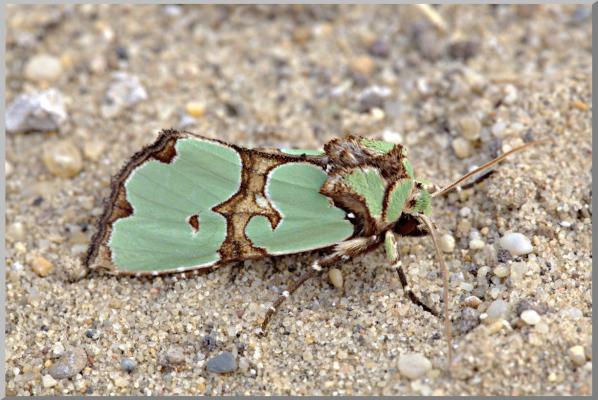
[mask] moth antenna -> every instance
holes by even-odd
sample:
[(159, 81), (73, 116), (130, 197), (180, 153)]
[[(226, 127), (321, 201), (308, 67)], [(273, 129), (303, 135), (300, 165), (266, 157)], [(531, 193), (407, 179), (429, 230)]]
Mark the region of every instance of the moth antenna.
[(444, 300), (445, 335), (447, 340), (448, 352), (448, 362), (447, 369), (450, 375), (450, 368), (452, 364), (452, 343), (451, 326), (449, 318), (449, 311), (448, 304), (449, 300), (448, 291), (449, 287), (448, 270), (444, 257), (438, 243), (436, 231), (431, 220), (426, 216), (420, 213), (417, 217), (425, 224), (431, 235), (435, 249), (437, 258), (442, 270), (444, 292), (443, 296)]
[(463, 182), (467, 180), (473, 176), (479, 174), (479, 173), (489, 169), (502, 161), (512, 154), (525, 150), (529, 147), (550, 142), (553, 141), (549, 139), (544, 140), (539, 140), (526, 143), (511, 150), (501, 155), (464, 175), (452, 183), (448, 185), (443, 188), (432, 193), (431, 194), (432, 197), (435, 197), (446, 194), (448, 192), (460, 186)]

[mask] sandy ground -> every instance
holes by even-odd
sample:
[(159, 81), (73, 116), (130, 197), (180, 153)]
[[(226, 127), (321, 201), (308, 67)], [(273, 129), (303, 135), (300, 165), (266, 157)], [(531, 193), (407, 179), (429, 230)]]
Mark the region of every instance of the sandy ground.
[[(7, 133), (7, 257), (6, 378), (8, 395), (93, 394), (480, 394), (485, 395), (592, 394), (591, 205), (591, 26), (589, 6), (443, 6), (437, 8), (444, 24), (437, 25), (412, 6), (253, 7), (177, 6), (9, 6), (7, 34), (7, 105), (20, 94), (55, 88), (64, 98), (67, 117), (49, 131)], [(450, 305), (456, 355), (450, 378), (445, 374), (446, 352), (442, 321), (409, 302), (380, 250), (341, 266), (345, 282), (342, 291), (332, 286), (325, 274), (302, 287), (273, 319), (268, 337), (261, 339), (254, 332), (271, 300), (307, 268), (318, 254), (272, 258), (186, 280), (84, 276), (81, 257), (94, 230), (111, 177), (135, 150), (152, 141), (161, 128), (179, 128), (248, 146), (318, 147), (333, 137), (350, 133), (395, 140), (407, 145), (417, 174), (441, 185), (524, 140), (551, 138), (555, 143), (534, 148), (507, 161), (484, 184), (434, 201), (434, 219), (442, 233), (455, 237), (456, 249), (445, 255), (451, 271)], [(414, 290), (437, 309), (441, 309), (441, 281), (430, 238), (410, 238), (401, 242), (401, 256)], [(507, 231), (522, 232), (533, 244), (532, 253), (514, 258), (497, 245)], [(121, 108), (118, 89), (110, 93), (116, 70), (138, 77), (139, 86)], [(225, 375), (207, 371), (206, 362), (225, 350), (233, 353), (238, 369)], [(431, 363), (398, 368), (406, 353), (420, 353)], [(519, 317), (526, 308), (538, 312), (529, 324)], [(36, 67), (31, 60), (42, 54), (50, 55)], [(419, 377), (410, 377), (419, 367), (425, 369)]]

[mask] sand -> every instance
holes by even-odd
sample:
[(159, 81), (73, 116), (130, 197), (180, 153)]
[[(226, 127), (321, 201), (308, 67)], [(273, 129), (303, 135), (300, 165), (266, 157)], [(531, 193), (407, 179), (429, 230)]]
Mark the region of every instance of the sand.
[[(7, 133), (6, 383), (8, 395), (337, 394), (538, 395), (591, 394), (592, 350), (591, 249), (591, 26), (589, 6), (440, 6), (437, 10), (444, 24), (436, 24), (413, 6), (243, 6), (8, 6), (6, 104), (21, 94), (54, 88), (63, 96), (67, 115), (48, 131)], [(399, 141), (408, 147), (417, 175), (442, 185), (508, 149), (531, 139), (553, 139), (553, 144), (537, 146), (504, 162), (490, 178), (470, 189), (434, 200), (433, 218), (441, 233), (453, 236), (456, 248), (445, 256), (451, 272), (450, 305), (455, 355), (450, 377), (445, 371), (447, 354), (442, 321), (409, 302), (380, 250), (339, 266), (345, 282), (341, 290), (331, 284), (326, 274), (305, 284), (273, 318), (267, 338), (254, 334), (269, 304), (318, 257), (318, 253), (266, 259), (184, 280), (169, 278), (141, 279), (85, 274), (81, 260), (108, 192), (110, 178), (133, 153), (153, 140), (161, 128), (181, 128), (241, 145), (318, 148), (329, 139), (349, 133)], [(441, 310), (442, 281), (429, 237), (403, 239), (399, 251), (411, 285), (424, 301)], [(529, 255), (513, 256), (498, 247), (499, 239), (509, 231), (522, 233), (534, 247)], [(232, 352), (236, 370), (226, 374), (209, 373), (205, 364), (222, 352)], [(519, 317), (526, 308), (536, 310), (537, 316), (526, 322)], [(119, 93), (118, 79), (127, 81)]]

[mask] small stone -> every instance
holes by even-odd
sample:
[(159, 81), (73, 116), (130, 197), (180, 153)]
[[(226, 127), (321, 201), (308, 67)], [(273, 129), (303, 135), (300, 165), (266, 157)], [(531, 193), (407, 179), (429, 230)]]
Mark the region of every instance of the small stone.
[(391, 89), (387, 87), (375, 86), (370, 86), (362, 91), (358, 96), (359, 106), (359, 112), (367, 112), (375, 108), (383, 108), (385, 104), (385, 100), (392, 94)]
[(50, 375), (46, 375), (48, 374), (42, 376), (42, 383), (45, 388), (49, 388), (55, 386), (58, 382)]
[(44, 148), (42, 158), (45, 165), (49, 172), (56, 176), (66, 178), (71, 178), (77, 175), (83, 167), (83, 161), (79, 149), (68, 140), (61, 141), (48, 143)]
[(303, 360), (308, 361), (312, 361), (313, 359), (313, 355), (311, 351), (309, 350), (305, 350), (302, 356)]
[(298, 27), (294, 29), (292, 33), (292, 37), (294, 42), (300, 45), (304, 45), (310, 40), (312, 36), (312, 32), (310, 28), (307, 26), (298, 26)]
[(188, 102), (185, 106), (185, 110), (187, 114), (195, 118), (200, 118), (205, 114), (206, 108), (204, 104), (200, 102), (196, 101), (190, 101), (192, 102)]
[(338, 289), (342, 289), (343, 285), (343, 277), (342, 273), (339, 269), (335, 268), (331, 268), (333, 269), (330, 269), (328, 274), (330, 281), (334, 287)]
[(509, 305), (504, 300), (498, 299), (492, 302), (486, 311), (487, 316), (486, 320), (489, 322), (491, 321), (495, 321), (500, 319), (504, 319), (507, 314), (509, 310)]
[(95, 139), (91, 139), (84, 143), (83, 152), (88, 159), (92, 161), (98, 161), (104, 152), (105, 146), (105, 142), (100, 140)]
[(7, 132), (13, 133), (17, 133), (33, 131), (54, 131), (59, 129), (67, 119), (67, 114), (65, 108), (64, 100), (60, 92), (54, 89), (50, 89), (46, 91), (20, 95), (7, 107), (5, 115), (5, 125)]
[(129, 373), (133, 371), (134, 371), (137, 366), (137, 362), (132, 358), (123, 358), (120, 363), (121, 369)]
[(31, 265), (32, 269), (38, 276), (42, 277), (46, 277), (50, 274), (54, 267), (52, 263), (48, 260), (42, 256), (38, 256), (33, 259)]
[(249, 361), (247, 361), (247, 358), (243, 357), (242, 356), (239, 360), (239, 370), (243, 371), (241, 372), (245, 372), (249, 371)]
[(448, 233), (441, 236), (439, 242), (439, 246), (443, 252), (448, 253), (450, 253), (454, 251), (455, 245), (456, 243), (454, 238), (450, 233), (449, 235)]
[(513, 104), (517, 101), (518, 97), (518, 93), (517, 89), (514, 85), (510, 84), (507, 84), (504, 90), (505, 91), (505, 95), (502, 100), (504, 104), (508, 105), (512, 105)]
[(101, 112), (103, 117), (108, 118), (114, 118), (121, 114), (123, 111), (148, 98), (146, 90), (141, 83), (138, 77), (124, 72), (116, 72), (112, 74), (112, 80), (101, 105)]
[(64, 353), (65, 349), (61, 342), (56, 342), (52, 348), (52, 355), (54, 358), (58, 358), (62, 356)]
[(383, 140), (390, 143), (397, 144), (402, 144), (403, 142), (403, 138), (401, 134), (401, 133), (389, 129), (385, 129), (383, 132)]
[(483, 240), (479, 239), (471, 239), (469, 243), (469, 248), (472, 250), (479, 250), (484, 248), (485, 244), (485, 243)]
[(114, 382), (115, 386), (120, 387), (126, 387), (129, 385), (129, 381), (125, 377), (119, 376), (118, 376), (114, 378)]
[(7, 235), (8, 239), (12, 240), (13, 241), (21, 241), (25, 239), (25, 227), (23, 223), (19, 222), (15, 222), (8, 227)]
[(568, 355), (572, 362), (577, 366), (581, 366), (585, 364), (586, 360), (585, 351), (582, 345), (575, 345), (568, 349)]
[(101, 335), (100, 331), (96, 329), (88, 329), (85, 334), (87, 338), (89, 338), (93, 340), (98, 340)]
[(511, 264), (511, 279), (515, 282), (519, 281), (525, 274), (527, 272), (528, 268), (526, 263), (522, 262), (516, 262)]
[(180, 347), (175, 346), (168, 349), (165, 354), (165, 358), (167, 363), (170, 364), (181, 364), (185, 362), (185, 359), (183, 351)]
[(464, 207), (459, 210), (459, 216), (463, 218), (467, 218), (467, 217), (471, 216), (472, 211), (471, 208), (468, 207)]
[(457, 128), (461, 136), (466, 139), (472, 141), (479, 139), (481, 130), (481, 124), (479, 120), (475, 118), (468, 116), (460, 118), (457, 122)]
[(501, 137), (503, 133), (504, 133), (506, 129), (506, 125), (504, 122), (500, 121), (498, 121), (492, 126), (491, 130), (493, 135), (497, 137)]
[(59, 360), (51, 366), (48, 372), (54, 378), (59, 379), (63, 379), (72, 377), (79, 373), (87, 364), (87, 353), (81, 348), (76, 348), (71, 351), (65, 352)]
[(13, 170), (12, 164), (9, 161), (5, 160), (5, 177), (7, 177), (7, 178), (12, 174)]
[(500, 278), (504, 278), (508, 276), (510, 271), (509, 272), (509, 267), (505, 265), (498, 265), (493, 271), (494, 275)]
[(389, 44), (381, 40), (376, 40), (370, 45), (369, 50), (369, 52), (372, 56), (382, 58), (386, 58), (388, 57), (390, 53), (390, 49)]
[(539, 314), (534, 310), (530, 309), (523, 311), (520, 316), (520, 317), (526, 324), (530, 325), (534, 325), (538, 324), (541, 320), (541, 318)]
[(574, 320), (578, 320), (582, 318), (583, 316), (583, 312), (579, 309), (575, 307), (569, 307), (562, 310), (561, 310), (560, 314), (566, 317)]
[(500, 240), (499, 243), (501, 247), (509, 251), (512, 256), (518, 256), (528, 254), (532, 252), (533, 248), (531, 242), (527, 237), (520, 233), (507, 232)]
[(209, 372), (218, 373), (227, 373), (235, 371), (237, 368), (237, 364), (235, 358), (231, 352), (223, 352), (207, 361), (207, 368)]
[[(472, 307), (465, 307), (461, 313), (461, 318), (459, 321), (459, 332), (462, 334), (466, 334), (472, 330), (480, 324), (480, 312)], [(475, 297), (474, 295), (469, 297)]]
[(442, 40), (431, 26), (427, 24), (414, 24), (413, 33), (413, 41), (417, 49), (421, 56), (429, 60), (434, 61), (440, 58), (444, 52), (446, 43)]
[(478, 297), (471, 295), (473, 296), (469, 296), (466, 298), (465, 299), (463, 303), (468, 307), (475, 308), (476, 308), (483, 302)]
[(350, 69), (354, 74), (359, 75), (365, 76), (367, 77), (371, 75), (375, 68), (375, 64), (373, 60), (367, 55), (357, 57), (351, 61), (350, 65)]
[(431, 362), (423, 355), (419, 353), (408, 353), (400, 356), (398, 366), (400, 374), (405, 376), (410, 379), (416, 379), (424, 376), (431, 370), (432, 366)]
[(454, 59), (458, 59), (467, 60), (477, 55), (479, 51), (480, 47), (480, 43), (478, 41), (470, 40), (459, 40), (454, 42), (449, 45), (449, 56)]
[(36, 82), (52, 82), (59, 78), (62, 73), (62, 66), (59, 59), (46, 54), (38, 54), (29, 59), (25, 67), (24, 75), (28, 80)]
[(453, 140), (452, 145), (453, 149), (455, 153), (458, 158), (463, 159), (469, 157), (471, 153), (472, 149), (470, 142), (464, 138), (458, 137)]
[(473, 291), (474, 287), (471, 283), (463, 281), (459, 283), (459, 285), (461, 289), (462, 289), (467, 292), (469, 292)]

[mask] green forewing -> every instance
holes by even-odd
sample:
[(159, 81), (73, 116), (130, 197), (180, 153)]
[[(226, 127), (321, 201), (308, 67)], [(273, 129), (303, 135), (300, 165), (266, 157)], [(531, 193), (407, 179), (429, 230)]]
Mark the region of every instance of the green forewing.
[(321, 187), (328, 177), (320, 167), (305, 163), (286, 163), (273, 169), (269, 176), (266, 194), (274, 207), (280, 213), (282, 218), (275, 230), (268, 219), (262, 216), (254, 216), (248, 223), (245, 233), (255, 246), (266, 249), (269, 254), (281, 254), (301, 252), (329, 246), (345, 240), (353, 234), (353, 226), (345, 217), (345, 212), (332, 204), (329, 198), (319, 193)]
[(389, 222), (398, 220), (404, 208), (406, 202), (411, 192), (413, 185), (413, 180), (409, 178), (404, 178), (395, 183), (389, 194), (385, 216), (386, 221), (390, 221)]
[[(235, 150), (213, 142), (196, 139), (181, 139), (176, 144), (176, 156), (169, 164), (154, 160), (148, 161), (133, 172), (125, 183), (127, 199), (133, 208), (133, 215), (119, 219), (114, 224), (109, 244), (113, 262), (120, 270), (147, 272), (208, 265), (220, 259), (218, 250), (226, 238), (226, 219), (210, 209), (231, 197), (239, 189), (241, 176), (241, 159)], [(196, 214), (200, 228), (196, 231), (188, 220)]]
[(366, 138), (362, 138), (361, 143), (362, 145), (380, 153), (383, 154), (390, 152), (395, 146), (395, 144), (384, 141), (373, 139)]
[(370, 214), (375, 217), (380, 215), (382, 211), (384, 194), (385, 192), (385, 184), (377, 169), (373, 169), (356, 169), (351, 174), (346, 177), (347, 182), (352, 189), (356, 193), (364, 197)]

